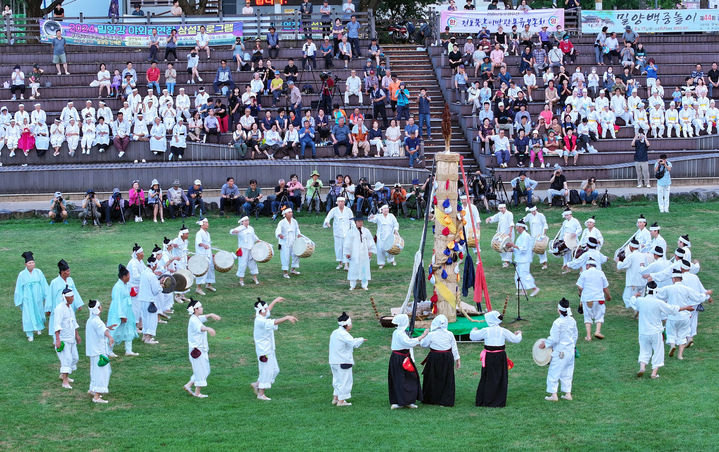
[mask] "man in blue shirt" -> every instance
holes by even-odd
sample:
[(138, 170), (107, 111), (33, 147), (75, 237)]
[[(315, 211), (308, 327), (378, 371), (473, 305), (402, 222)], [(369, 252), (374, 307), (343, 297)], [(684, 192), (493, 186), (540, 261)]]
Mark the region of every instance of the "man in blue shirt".
[(352, 15), (350, 20), (347, 24), (348, 34), (347, 33), (348, 40), (352, 47), (352, 52), (353, 58), (361, 57), (359, 42), (359, 33), (360, 25), (357, 19), (356, 15)]
[(220, 137), (219, 124), (218, 118), (215, 115), (214, 109), (209, 109), (208, 115), (204, 120), (205, 138), (205, 142), (208, 143), (215, 142), (213, 143), (219, 144)]
[(234, 90), (235, 84), (232, 78), (231, 70), (227, 64), (227, 60), (221, 60), (221, 66), (217, 70), (215, 78), (213, 83), (214, 91), (216, 95), (222, 94), (221, 91), (222, 87), (225, 86), (229, 87), (229, 91), (231, 92)]
[(270, 26), (269, 31), (266, 36), (268, 48), (268, 54), (271, 60), (276, 59), (279, 53), (279, 36), (274, 26)]
[(418, 137), (407, 137), (404, 141), (405, 151), (409, 156), (409, 167), (413, 168), (415, 161), (420, 164), (421, 160), (420, 151), (420, 147), (421, 139)]
[(226, 180), (227, 182), (221, 187), (220, 210), (220, 215), (224, 215), (226, 210), (233, 211), (239, 216), (241, 206), (243, 202), (242, 201), (239, 188), (235, 184), (234, 178), (230, 176)]
[(533, 196), (533, 191), (537, 186), (537, 182), (527, 177), (526, 172), (522, 171), (519, 175), (511, 180), (511, 185), (513, 189), (513, 195), (514, 205), (518, 206), (520, 196), (526, 196), (526, 206), (531, 208), (533, 204), (532, 200)]
[(332, 128), (331, 136), (333, 144), (333, 148), (335, 156), (339, 156), (339, 145), (345, 145), (345, 150), (344, 157), (349, 156), (351, 152), (351, 146), (349, 140), (350, 129), (345, 125), (345, 121), (344, 117), (340, 117), (337, 125)]
[(205, 209), (204, 202), (202, 196), (203, 188), (199, 179), (196, 179), (191, 187), (190, 186), (187, 192), (190, 202), (191, 216), (194, 216), (195, 214), (196, 207), (199, 206), (200, 214), (200, 218), (202, 220)]
[(429, 139), (431, 140), (430, 111), (430, 104), (431, 98), (427, 94), (425, 88), (421, 88), (417, 101), (419, 113), (419, 126), (418, 130), (420, 135), (422, 134), (423, 124), (426, 126), (427, 134)]
[(305, 120), (302, 128), (299, 133), (300, 143), (300, 158), (304, 158), (304, 154), (306, 146), (310, 146), (312, 151), (312, 158), (316, 158), (316, 147), (314, 142), (315, 132), (314, 128), (311, 127), (309, 121)]
[(454, 77), (454, 84), (457, 94), (457, 104), (466, 104), (465, 93), (467, 92), (468, 84), (468, 77), (465, 70), (464, 65), (459, 65), (457, 75), (456, 73)]
[(405, 134), (405, 138), (415, 137), (419, 137), (419, 133), (420, 131), (419, 127), (415, 124), (414, 117), (410, 117), (404, 129)]
[(62, 65), (65, 71), (66, 75), (69, 75), (66, 54), (65, 48), (66, 40), (62, 36), (62, 32), (60, 28), (56, 32), (56, 36), (52, 39), (53, 51), (53, 62), (56, 66), (57, 71), (57, 75), (61, 75), (61, 69), (60, 65)]

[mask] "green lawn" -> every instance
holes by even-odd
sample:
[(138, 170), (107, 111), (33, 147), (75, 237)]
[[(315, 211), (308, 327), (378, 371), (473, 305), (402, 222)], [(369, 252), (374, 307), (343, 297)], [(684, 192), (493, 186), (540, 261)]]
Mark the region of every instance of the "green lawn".
[[(218, 335), (210, 340), (212, 372), (204, 401), (192, 398), (181, 389), (191, 374), (186, 342), (187, 315), (180, 305), (169, 324), (158, 326), (159, 345), (134, 344), (141, 357), (112, 359), (109, 405), (95, 406), (87, 393), (90, 366), (82, 345), (73, 391), (63, 390), (57, 377), (59, 364), (47, 336), (28, 344), (21, 330), (20, 313), (11, 302), (17, 273), (23, 268), (21, 253), (30, 248), (49, 281), (57, 275), (56, 261), (67, 259), (83, 299), (98, 298), (107, 306), (118, 263), (127, 263), (134, 241), (148, 248), (177, 233), (179, 222), (130, 224), (97, 230), (71, 225), (50, 225), (42, 219), (0, 223), (0, 291), (6, 310), (0, 311), (0, 367), (5, 383), (0, 391), (3, 419), (0, 448), (11, 450), (120, 450), (146, 446), (171, 450), (300, 450), (304, 448), (367, 450), (476, 450), (485, 444), (515, 450), (713, 450), (719, 442), (716, 426), (719, 323), (712, 305), (702, 314), (696, 346), (688, 350), (684, 362), (668, 358), (659, 380), (636, 379), (638, 346), (636, 322), (620, 301), (625, 277), (609, 264), (605, 267), (614, 299), (608, 306), (605, 340), (585, 343), (579, 314), (580, 341), (574, 381), (574, 402), (544, 402), (546, 370), (533, 364), (530, 347), (537, 338), (546, 336), (555, 317), (557, 300), (566, 295), (576, 309), (576, 274), (560, 275), (560, 260), (550, 256), (550, 269), (541, 271), (536, 261), (533, 270), (541, 295), (522, 305), (523, 322), (507, 327), (524, 331), (524, 342), (507, 347), (515, 366), (510, 372), (508, 408), (483, 410), (474, 406), (481, 345), (461, 343), (462, 367), (457, 373), (457, 400), (454, 408), (420, 406), (418, 410), (389, 411), (386, 380), (391, 330), (379, 327), (368, 300), (373, 295), (381, 312), (400, 304), (404, 298), (421, 229), (419, 222), (399, 220), (406, 247), (396, 266), (374, 271), (369, 291), (348, 292), (343, 272), (335, 270), (330, 230), (322, 229), (320, 217), (300, 216), (301, 230), (318, 244), (314, 256), (301, 262), (302, 276), (283, 281), (278, 256), (260, 267), (261, 286), (238, 287), (234, 273), (218, 274), (217, 293), (201, 298), (206, 311), (222, 315), (222, 321), (212, 324)], [(606, 240), (605, 253), (609, 255), (632, 234), (638, 213), (661, 222), (663, 235), (672, 248), (679, 234), (690, 233), (694, 256), (702, 262), (701, 280), (709, 288), (719, 288), (716, 225), (719, 202), (672, 204), (672, 212), (659, 218), (655, 204), (616, 205), (609, 209), (576, 209), (580, 223), (593, 214)], [(293, 314), (301, 320), (296, 325), (282, 324), (276, 335), (280, 373), (266, 403), (256, 400), (248, 384), (256, 379), (257, 369), (252, 339), (253, 303), (258, 295), (268, 300), (281, 295), (288, 301), (275, 307), (274, 316)], [(343, 309), (354, 317), (353, 335), (369, 339), (355, 354), (353, 407), (332, 407), (331, 375), (327, 361), (329, 335)], [(498, 255), (488, 246), (495, 226), (483, 226), (482, 245), (490, 294), (497, 310), (513, 288), (511, 269), (501, 269)], [(213, 245), (234, 252), (237, 240), (226, 231), (235, 226), (236, 218), (211, 218)], [(258, 236), (273, 243), (274, 223), (264, 218), (254, 223)], [(553, 236), (561, 220), (558, 208), (546, 212)], [(78, 315), (83, 341), (87, 309)], [(516, 304), (511, 301), (505, 318), (516, 318)], [(191, 244), (198, 226), (192, 225)], [(426, 353), (418, 349), (418, 362)]]

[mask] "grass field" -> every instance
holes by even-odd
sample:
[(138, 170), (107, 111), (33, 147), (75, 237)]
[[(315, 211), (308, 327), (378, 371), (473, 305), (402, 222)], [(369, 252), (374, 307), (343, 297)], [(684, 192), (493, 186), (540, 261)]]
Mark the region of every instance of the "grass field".
[[(164, 236), (175, 237), (180, 222), (131, 224), (98, 230), (71, 225), (50, 225), (42, 219), (0, 223), (0, 292), (5, 310), (0, 311), (0, 367), (5, 383), (0, 391), (3, 418), (0, 448), (10, 450), (119, 450), (123, 449), (208, 450), (477, 450), (485, 446), (515, 450), (717, 450), (719, 437), (716, 431), (718, 354), (716, 307), (709, 305), (700, 319), (699, 336), (683, 362), (668, 358), (657, 381), (636, 378), (638, 346), (636, 322), (620, 301), (625, 277), (609, 264), (605, 268), (614, 300), (608, 306), (604, 341), (584, 342), (579, 314), (580, 344), (574, 379), (574, 402), (544, 402), (546, 370), (531, 361), (531, 346), (536, 339), (548, 335), (558, 299), (566, 295), (577, 308), (576, 274), (560, 275), (561, 260), (550, 256), (550, 268), (542, 272), (535, 260), (533, 272), (542, 291), (522, 307), (523, 322), (507, 327), (524, 331), (524, 342), (508, 345), (508, 355), (516, 364), (510, 372), (508, 408), (483, 410), (473, 405), (479, 376), (481, 344), (459, 344), (463, 367), (457, 373), (457, 398), (455, 408), (421, 406), (418, 410), (389, 411), (386, 380), (391, 331), (380, 327), (372, 312), (368, 296), (374, 296), (381, 311), (400, 304), (407, 290), (413, 256), (419, 241), (421, 223), (399, 220), (406, 245), (397, 266), (378, 271), (375, 263), (369, 292), (348, 292), (344, 272), (335, 271), (330, 230), (322, 229), (319, 216), (299, 216), (300, 229), (317, 243), (315, 255), (301, 262), (302, 276), (283, 281), (278, 256), (260, 267), (261, 286), (239, 287), (233, 272), (218, 275), (218, 292), (201, 298), (206, 311), (222, 315), (222, 321), (212, 324), (218, 335), (209, 339), (212, 370), (205, 392), (211, 397), (199, 401), (181, 390), (191, 373), (186, 344), (187, 314), (179, 304), (170, 323), (158, 326), (159, 345), (134, 344), (140, 357), (112, 359), (109, 405), (95, 406), (87, 393), (90, 366), (82, 343), (73, 391), (63, 390), (57, 377), (59, 363), (46, 335), (29, 344), (21, 330), (20, 313), (12, 303), (16, 275), (23, 267), (21, 253), (29, 248), (49, 281), (57, 275), (56, 261), (64, 257), (69, 263), (83, 299), (99, 298), (107, 309), (118, 263), (127, 263), (134, 241), (149, 249)], [(659, 218), (655, 204), (616, 205), (609, 209), (576, 209), (579, 222), (594, 214), (606, 241), (604, 253), (609, 255), (633, 233), (636, 217), (642, 212), (651, 222), (659, 220), (670, 248), (680, 234), (690, 233), (694, 256), (702, 263), (700, 277), (707, 288), (719, 288), (716, 226), (719, 203), (672, 203), (672, 212)], [(257, 369), (252, 336), (255, 297), (288, 299), (274, 309), (274, 316), (293, 314), (301, 320), (295, 325), (282, 324), (276, 335), (280, 373), (266, 403), (256, 400), (248, 384), (256, 379)], [(331, 375), (327, 361), (329, 335), (343, 309), (355, 319), (352, 334), (369, 340), (355, 352), (353, 407), (332, 407)], [(490, 294), (497, 309), (513, 288), (511, 270), (499, 266), (499, 255), (488, 246), (495, 226), (483, 226), (482, 247)], [(234, 252), (237, 240), (227, 232), (235, 226), (236, 218), (211, 218), (213, 245)], [(262, 218), (253, 224), (260, 237), (273, 243), (274, 223)], [(546, 212), (553, 236), (561, 220), (558, 208)], [(83, 342), (87, 309), (77, 315)], [(517, 316), (513, 301), (505, 315), (508, 320)], [(192, 224), (191, 245), (198, 226)], [(418, 349), (418, 362), (426, 353)]]

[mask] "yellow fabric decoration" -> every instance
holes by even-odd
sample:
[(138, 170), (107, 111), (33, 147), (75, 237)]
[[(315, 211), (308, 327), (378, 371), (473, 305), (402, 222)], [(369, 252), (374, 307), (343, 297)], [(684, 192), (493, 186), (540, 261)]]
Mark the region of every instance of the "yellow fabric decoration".
[(439, 295), (446, 301), (454, 308), (456, 308), (456, 298), (449, 288), (442, 282), (437, 282), (435, 287)]
[(446, 246), (447, 246), (447, 248), (451, 250), (452, 249), (453, 249), (455, 245), (454, 241), (449, 241), (451, 242), (448, 242)]

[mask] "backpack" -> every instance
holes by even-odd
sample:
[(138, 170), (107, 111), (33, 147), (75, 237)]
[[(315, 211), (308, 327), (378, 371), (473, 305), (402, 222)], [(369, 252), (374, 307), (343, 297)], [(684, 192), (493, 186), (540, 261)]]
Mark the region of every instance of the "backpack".
[(309, 84), (305, 84), (302, 88), (302, 93), (307, 94), (313, 94), (314, 92), (313, 86)]
[(601, 208), (605, 208), (610, 207), (610, 203), (608, 195), (608, 190), (605, 190), (605, 192), (602, 196), (600, 200), (599, 205)]
[(577, 190), (573, 189), (569, 191), (569, 204), (575, 205), (576, 204), (581, 204), (581, 199)]
[(556, 195), (552, 197), (551, 201), (551, 205), (554, 207), (563, 207), (565, 201), (563, 196), (559, 195)]

